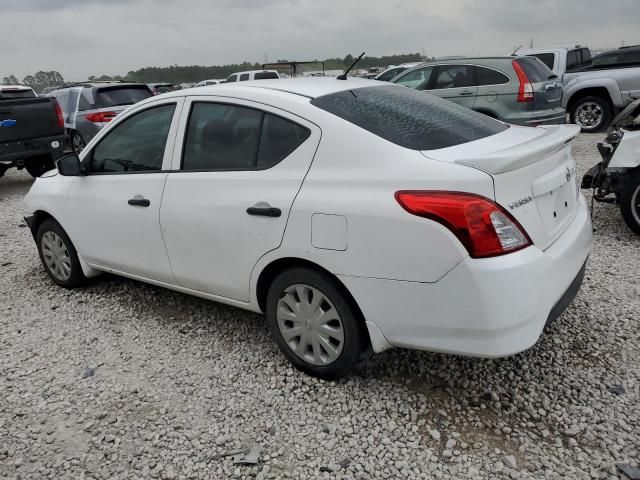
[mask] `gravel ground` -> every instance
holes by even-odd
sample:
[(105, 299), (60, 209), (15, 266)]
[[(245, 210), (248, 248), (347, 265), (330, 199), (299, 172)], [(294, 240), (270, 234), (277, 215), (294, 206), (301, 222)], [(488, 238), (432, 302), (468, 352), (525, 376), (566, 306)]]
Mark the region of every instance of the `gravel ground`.
[[(357, 376), (335, 383), (322, 382), (295, 371), (274, 347), (261, 316), (112, 276), (103, 276), (84, 289), (71, 292), (55, 287), (45, 275), (29, 233), (20, 220), (26, 210), (20, 201), (32, 182), (26, 173), (11, 171), (0, 182), (0, 428), (0, 477), (17, 479), (110, 478), (218, 479), (231, 478), (470, 478), (616, 478), (616, 463), (640, 463), (640, 352), (638, 328), (640, 320), (640, 239), (627, 229), (614, 205), (595, 205), (595, 243), (582, 290), (567, 312), (531, 350), (510, 358), (495, 360), (472, 359), (432, 353), (392, 350), (374, 357)], [(580, 174), (598, 160), (595, 145), (600, 135), (582, 135), (574, 145)], [(261, 449), (257, 465), (234, 464), (231, 453), (256, 447)]]

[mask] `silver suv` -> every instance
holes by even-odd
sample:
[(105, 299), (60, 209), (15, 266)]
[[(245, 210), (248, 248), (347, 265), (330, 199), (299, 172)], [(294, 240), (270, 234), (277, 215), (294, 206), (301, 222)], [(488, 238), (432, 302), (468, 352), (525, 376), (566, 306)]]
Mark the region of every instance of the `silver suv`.
[(541, 61), (532, 57), (489, 57), (485, 58), (466, 58), (425, 63), (404, 72), (394, 78), (392, 82), (425, 91), (505, 122), (518, 125), (534, 126), (542, 124), (558, 124), (566, 122), (566, 112), (561, 105), (563, 88), (562, 84), (554, 73)]
[(62, 110), (65, 129), (72, 149), (77, 155), (91, 139), (119, 113), (131, 105), (152, 96), (152, 92), (146, 84), (110, 82), (88, 82), (62, 87), (47, 94), (48, 96), (56, 98)]

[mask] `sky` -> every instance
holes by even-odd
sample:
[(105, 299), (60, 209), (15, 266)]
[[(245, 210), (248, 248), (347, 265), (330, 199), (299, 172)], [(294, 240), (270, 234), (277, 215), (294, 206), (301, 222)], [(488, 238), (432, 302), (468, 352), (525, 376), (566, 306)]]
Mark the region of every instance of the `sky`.
[(372, 56), (420, 52), (430, 56), (463, 55), (508, 55), (520, 44), (528, 45), (532, 38), (535, 47), (581, 44), (592, 47), (618, 47), (623, 40), (626, 44), (640, 44), (640, 0), (273, 0), (0, 0), (0, 26), (3, 56), (0, 66), (0, 77), (14, 74), (20, 79), (39, 70), (59, 70), (67, 80), (84, 80), (90, 75), (121, 74), (146, 66), (189, 65), (219, 65), (228, 63), (275, 61), (279, 59), (300, 60), (340, 57), (365, 51)]

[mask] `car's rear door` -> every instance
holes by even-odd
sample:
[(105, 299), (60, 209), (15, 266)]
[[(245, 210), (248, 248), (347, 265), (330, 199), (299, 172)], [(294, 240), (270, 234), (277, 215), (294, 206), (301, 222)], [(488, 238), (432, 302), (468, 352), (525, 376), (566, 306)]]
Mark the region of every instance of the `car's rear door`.
[(164, 239), (176, 280), (183, 287), (239, 301), (249, 301), (249, 283), (251, 272), (259, 258), (280, 245), (292, 204), (309, 169), (320, 139), (320, 129), (315, 125), (290, 113), (269, 106), (236, 99), (201, 96), (188, 98), (184, 108), (173, 158), (173, 171), (167, 177), (160, 213), (160, 221)]
[(478, 89), (475, 83), (473, 65), (457, 64), (444, 64), (438, 66), (433, 75), (428, 89), (430, 93), (461, 105), (468, 108), (473, 108), (475, 103)]

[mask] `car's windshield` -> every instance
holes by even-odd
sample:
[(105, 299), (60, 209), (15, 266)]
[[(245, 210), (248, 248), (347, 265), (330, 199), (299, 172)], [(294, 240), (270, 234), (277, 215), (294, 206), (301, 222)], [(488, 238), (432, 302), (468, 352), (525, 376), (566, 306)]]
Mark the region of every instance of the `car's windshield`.
[(507, 129), (507, 125), (482, 114), (424, 92), (393, 85), (386, 85), (341, 91), (313, 99), (312, 104), (391, 142), (406, 148), (417, 150), (429, 150), (450, 147), (494, 135)]

